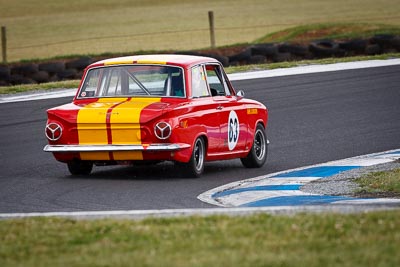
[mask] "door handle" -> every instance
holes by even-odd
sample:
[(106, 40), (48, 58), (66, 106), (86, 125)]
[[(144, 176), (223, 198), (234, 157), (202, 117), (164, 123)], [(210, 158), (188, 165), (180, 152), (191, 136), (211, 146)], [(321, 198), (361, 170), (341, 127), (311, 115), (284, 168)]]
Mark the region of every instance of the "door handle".
[(224, 106), (220, 105), (215, 109), (220, 110), (224, 109), (223, 108), (223, 107)]

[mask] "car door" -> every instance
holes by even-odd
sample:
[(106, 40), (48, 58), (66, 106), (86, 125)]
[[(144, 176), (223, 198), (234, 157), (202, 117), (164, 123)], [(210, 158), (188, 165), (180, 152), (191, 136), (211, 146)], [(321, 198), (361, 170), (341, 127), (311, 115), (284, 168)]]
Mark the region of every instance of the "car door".
[(205, 126), (207, 134), (208, 140), (207, 148), (208, 146), (207, 154), (210, 156), (214, 155), (218, 153), (221, 141), (220, 132), (220, 123), (218, 105), (217, 103), (213, 101), (207, 82), (205, 69), (203, 64), (195, 66), (191, 68), (190, 74), (191, 82), (191, 92), (190, 96), (192, 105), (192, 109), (190, 115), (190, 119), (194, 120), (196, 124), (200, 125)]
[(207, 80), (213, 100), (216, 105), (216, 111), (218, 114), (220, 138), (221, 141), (217, 150), (221, 153), (228, 153), (245, 150), (246, 145), (247, 133), (246, 108), (236, 96), (234, 96), (234, 91), (229, 85), (225, 74), (222, 68), (219, 64), (207, 64), (206, 66)]

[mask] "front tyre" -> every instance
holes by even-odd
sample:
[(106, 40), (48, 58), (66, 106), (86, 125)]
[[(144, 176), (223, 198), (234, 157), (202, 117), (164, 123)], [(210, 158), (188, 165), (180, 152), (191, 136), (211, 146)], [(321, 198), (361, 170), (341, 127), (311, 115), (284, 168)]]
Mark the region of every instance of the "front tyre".
[(184, 163), (185, 173), (187, 175), (191, 177), (200, 177), (204, 170), (205, 154), (206, 153), (205, 142), (203, 138), (200, 137), (196, 139), (191, 157), (188, 163)]
[(75, 160), (74, 160), (67, 163), (68, 167), (69, 170), (72, 175), (89, 175), (91, 172), (93, 167), (93, 163), (89, 161)]
[(248, 168), (258, 168), (263, 166), (266, 161), (268, 148), (266, 135), (264, 127), (260, 124), (258, 124), (254, 135), (254, 138), (252, 147), (248, 154), (245, 158), (241, 158), (241, 161), (244, 166)]

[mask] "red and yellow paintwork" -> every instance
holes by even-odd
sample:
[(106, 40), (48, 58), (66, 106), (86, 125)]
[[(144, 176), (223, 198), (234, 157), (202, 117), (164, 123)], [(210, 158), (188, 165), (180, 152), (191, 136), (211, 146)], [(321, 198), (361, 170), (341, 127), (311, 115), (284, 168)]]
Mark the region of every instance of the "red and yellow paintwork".
[[(83, 81), (88, 70), (94, 68), (121, 65), (167, 65), (181, 67), (184, 71), (186, 94), (186, 98), (170, 97), (137, 97), (80, 99), (77, 94), (72, 103), (53, 108), (48, 110), (48, 123), (56, 123), (61, 125), (63, 130), (61, 138), (55, 141), (49, 141), (49, 147), (77, 147), (76, 151), (52, 151), (56, 159), (62, 162), (66, 162), (76, 159), (98, 162), (121, 162), (143, 160), (170, 160), (182, 162), (188, 162), (192, 153), (193, 143), (197, 137), (204, 136), (207, 145), (206, 160), (218, 160), (245, 157), (252, 146), (254, 131), (259, 122), (266, 128), (268, 115), (266, 107), (257, 101), (237, 97), (232, 85), (227, 81), (232, 91), (232, 96), (220, 96), (200, 98), (190, 98), (191, 92), (191, 68), (200, 64), (220, 64), (216, 59), (193, 56), (168, 55), (153, 55), (149, 56), (136, 56), (117, 58), (101, 61), (88, 66), (84, 75)], [(230, 113), (233, 109), (236, 113), (239, 121), (239, 139), (233, 151), (228, 149), (228, 124)], [(167, 140), (158, 140), (154, 134), (154, 127), (156, 123), (161, 121), (167, 121), (172, 126), (172, 134)], [(110, 149), (102, 151), (89, 150), (81, 152), (80, 147), (93, 147), (110, 145)], [(174, 149), (146, 149), (153, 145), (172, 144), (176, 145)], [(135, 149), (122, 151), (118, 150), (112, 151), (112, 147), (126, 146), (133, 145)]]

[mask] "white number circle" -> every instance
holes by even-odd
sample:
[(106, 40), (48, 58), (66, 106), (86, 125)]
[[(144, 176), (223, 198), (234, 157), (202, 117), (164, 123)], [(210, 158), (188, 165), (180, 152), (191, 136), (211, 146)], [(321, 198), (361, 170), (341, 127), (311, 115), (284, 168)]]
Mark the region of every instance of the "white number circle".
[(239, 138), (239, 120), (237, 115), (235, 111), (231, 111), (229, 115), (228, 124), (228, 144), (229, 150), (233, 150), (236, 146)]

